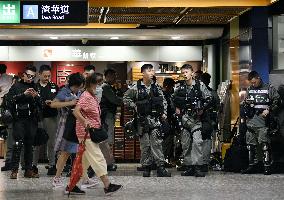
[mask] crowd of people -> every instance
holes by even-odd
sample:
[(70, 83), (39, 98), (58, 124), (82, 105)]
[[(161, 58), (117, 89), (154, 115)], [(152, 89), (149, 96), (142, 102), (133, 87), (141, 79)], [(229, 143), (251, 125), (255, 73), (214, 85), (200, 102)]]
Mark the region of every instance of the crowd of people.
[[(95, 73), (95, 67), (91, 65), (84, 67), (84, 74), (74, 73), (68, 77), (68, 81), (65, 86), (59, 89), (57, 85), (51, 81), (51, 68), (47, 65), (41, 65), (38, 74), (38, 83), (34, 81), (37, 75), (36, 67), (31, 65), (27, 66), (21, 77), (13, 82), (13, 78), (6, 74), (7, 67), (3, 64), (0, 64), (2, 85), (6, 87), (1, 87), (4, 101), (2, 109), (8, 109), (13, 117), (12, 121), (7, 123), (8, 128), (7, 149), (5, 165), (1, 170), (6, 171), (11, 170), (10, 179), (18, 179), (19, 165), (21, 159), (21, 166), (24, 171), (24, 178), (39, 178), (39, 171), (37, 167), (39, 156), (39, 146), (34, 146), (34, 140), (39, 128), (44, 129), (48, 135), (47, 146), (47, 152), (49, 163), (47, 175), (54, 176), (52, 184), (54, 188), (65, 187), (61, 176), (68, 160), (74, 158), (74, 154), (78, 153), (78, 144), (82, 141), (87, 127), (99, 128), (103, 126), (110, 136), (108, 141), (97, 144), (91, 141), (88, 135), (85, 142), (85, 149), (82, 160), (83, 172), (81, 187), (76, 186), (71, 190), (71, 194), (83, 194), (86, 192), (81, 189), (92, 188), (98, 184), (98, 180), (94, 178), (94, 174), (101, 179), (104, 185), (104, 191), (107, 195), (117, 191), (123, 186), (111, 183), (106, 172), (116, 170), (116, 165), (112, 153), (111, 144), (112, 144), (114, 124), (112, 113), (117, 111), (112, 104), (113, 100), (114, 91), (109, 89), (115, 79), (116, 72), (111, 69), (107, 69), (104, 74), (106, 82), (103, 82), (103, 75), (99, 73)], [(100, 102), (102, 100), (112, 108), (107, 107), (101, 112)], [(69, 195), (69, 190), (67, 185), (65, 192)], [(102, 115), (107, 113), (111, 113), (106, 116), (102, 117)], [(104, 92), (103, 88), (107, 88)]]
[[(20, 77), (12, 77), (6, 74), (7, 67), (0, 63), (0, 82), (2, 111), (9, 110), (12, 116), (12, 121), (4, 122), (8, 132), (7, 141), (7, 149), (5, 165), (1, 170), (6, 171), (11, 170), (10, 179), (18, 179), (20, 162), (26, 178), (39, 178), (38, 166), (40, 146), (34, 146), (34, 139), (38, 133), (39, 128), (43, 128), (48, 136), (47, 145), (47, 154), (49, 163), (47, 175), (54, 176), (52, 185), (56, 188), (65, 186), (61, 176), (78, 151), (78, 145), (84, 140), (85, 150), (82, 156), (82, 163), (83, 169), (81, 187), (75, 186), (70, 192), (74, 194), (85, 194), (84, 189), (95, 187), (98, 183), (96, 176), (103, 182), (105, 194), (110, 194), (121, 189), (122, 185), (111, 183), (108, 177), (108, 171), (115, 171), (117, 167), (113, 154), (115, 117), (118, 107), (122, 105), (134, 110), (135, 119), (131, 125), (134, 133), (140, 139), (141, 157), (139, 170), (143, 171), (143, 177), (150, 177), (152, 170), (157, 169), (157, 177), (172, 177), (167, 168), (175, 158), (173, 154), (176, 143), (175, 135), (178, 131), (181, 147), (179, 158), (183, 158), (178, 169), (182, 171), (181, 176), (205, 177), (209, 165), (212, 146), (212, 138), (218, 128), (218, 115), (220, 108), (220, 101), (218, 95), (210, 86), (210, 74), (199, 71), (195, 72), (190, 64), (186, 64), (181, 67), (181, 76), (185, 79), (177, 84), (172, 78), (165, 78), (162, 88), (156, 81), (154, 67), (150, 64), (145, 64), (141, 67), (142, 79), (130, 86), (123, 95), (118, 95), (114, 85), (116, 81), (116, 71), (112, 69), (106, 69), (104, 74), (96, 73), (93, 65), (86, 66), (83, 73), (74, 73), (68, 76), (66, 85), (60, 88), (55, 83), (51, 82), (51, 68), (47, 65), (40, 66), (38, 73), (38, 79), (36, 83), (37, 71), (36, 66), (28, 65)], [(253, 71), (248, 74), (248, 79), (251, 84), (247, 91), (246, 97), (243, 104), (249, 106), (242, 117), (246, 122), (247, 127), (246, 140), (249, 153), (249, 167), (242, 173), (254, 173), (257, 162), (257, 145), (262, 146), (264, 169), (264, 174), (271, 175), (271, 148), (267, 120), (278, 108), (280, 97), (277, 91), (273, 86), (263, 83), (258, 73)], [(108, 139), (99, 143), (94, 143), (87, 131), (89, 127), (99, 130), (103, 130), (108, 134)], [(64, 192), (69, 193), (68, 185)]]

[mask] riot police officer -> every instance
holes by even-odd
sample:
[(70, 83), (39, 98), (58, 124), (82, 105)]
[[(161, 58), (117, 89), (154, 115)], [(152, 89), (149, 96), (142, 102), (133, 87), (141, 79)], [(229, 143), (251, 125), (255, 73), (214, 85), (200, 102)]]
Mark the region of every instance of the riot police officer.
[(141, 68), (141, 73), (143, 73), (143, 79), (141, 79), (126, 92), (123, 98), (123, 102), (127, 107), (131, 107), (135, 109), (137, 113), (138, 121), (138, 134), (140, 138), (141, 156), (141, 163), (144, 170), (143, 177), (150, 177), (151, 169), (152, 164), (156, 163), (157, 167), (157, 177), (170, 177), (171, 175), (165, 168), (165, 161), (162, 148), (162, 134), (160, 130), (161, 126), (161, 120), (165, 120), (167, 118), (166, 114), (167, 110), (167, 103), (164, 97), (161, 89), (157, 83), (153, 81), (154, 71), (152, 64), (144, 64)]
[(211, 98), (211, 92), (207, 88), (201, 81), (193, 79), (193, 70), (192, 65), (186, 64), (181, 67), (181, 72), (185, 80), (180, 85), (176, 90), (174, 94), (174, 101), (176, 108), (176, 114), (182, 115), (182, 121), (183, 129), (181, 135), (181, 140), (183, 151), (184, 163), (185, 167), (185, 171), (180, 174), (183, 176), (190, 176), (203, 177), (206, 175), (201, 171), (201, 167), (204, 163), (203, 156), (203, 139), (202, 135), (209, 133), (205, 132), (202, 132), (202, 121), (206, 116), (206, 110), (210, 108)]
[(263, 153), (264, 173), (266, 175), (271, 175), (271, 151), (269, 133), (269, 118), (277, 109), (279, 99), (279, 95), (276, 89), (271, 85), (263, 83), (263, 82), (259, 75), (256, 71), (251, 71), (248, 75), (248, 79), (251, 85), (247, 91), (247, 96), (245, 102), (250, 105), (250, 109), (251, 107), (253, 112), (247, 120), (247, 127), (246, 140), (247, 146), (249, 153), (249, 167), (241, 173), (246, 174), (250, 174), (258, 172), (257, 166), (258, 162), (257, 155), (257, 145), (260, 145)]

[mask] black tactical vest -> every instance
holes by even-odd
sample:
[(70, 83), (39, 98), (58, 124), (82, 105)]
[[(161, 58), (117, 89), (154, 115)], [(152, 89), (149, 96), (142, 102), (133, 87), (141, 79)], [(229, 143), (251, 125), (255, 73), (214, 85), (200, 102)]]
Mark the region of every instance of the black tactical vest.
[(137, 85), (137, 102), (136, 100), (137, 110), (138, 114), (142, 116), (150, 115), (154, 116), (158, 116), (162, 114), (164, 110), (163, 101), (163, 97), (159, 95), (159, 90), (155, 82), (151, 84), (151, 86), (150, 93), (147, 92), (146, 86), (141, 84), (142, 80), (138, 80)]
[(203, 105), (202, 99), (203, 101), (202, 93), (200, 89), (200, 82), (196, 80), (196, 84), (192, 86), (191, 90), (188, 86), (187, 87), (185, 80), (180, 86), (177, 91), (176, 94), (174, 101), (177, 107), (187, 110), (188, 109), (193, 110), (202, 109)]

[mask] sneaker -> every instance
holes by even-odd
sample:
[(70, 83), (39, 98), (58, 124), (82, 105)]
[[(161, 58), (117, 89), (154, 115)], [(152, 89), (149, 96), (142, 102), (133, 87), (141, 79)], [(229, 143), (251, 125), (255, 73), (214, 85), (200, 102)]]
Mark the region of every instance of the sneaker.
[(97, 179), (95, 178), (88, 178), (88, 179), (82, 182), (81, 189), (86, 189), (95, 188), (98, 184), (99, 186), (99, 183)]
[(64, 185), (63, 181), (61, 177), (54, 177), (53, 180), (52, 184), (54, 188), (57, 188), (64, 187)]
[(109, 186), (106, 190), (106, 188), (104, 188), (104, 191), (106, 195), (110, 195), (118, 191), (124, 187), (121, 185), (111, 184), (111, 182)]
[(70, 195), (84, 195), (85, 193), (86, 192), (82, 190), (77, 186), (74, 187), (70, 193), (68, 190), (68, 185), (65, 190), (64, 194), (68, 195), (72, 194)]
[(52, 176), (56, 175), (56, 170), (57, 172), (56, 167), (57, 166), (52, 166), (48, 168), (47, 176), (48, 175), (52, 175)]

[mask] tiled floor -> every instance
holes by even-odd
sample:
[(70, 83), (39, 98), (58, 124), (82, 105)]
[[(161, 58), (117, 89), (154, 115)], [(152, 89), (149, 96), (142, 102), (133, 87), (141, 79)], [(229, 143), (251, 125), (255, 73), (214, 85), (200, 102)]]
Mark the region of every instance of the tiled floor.
[[(253, 199), (258, 200), (262, 199), (273, 200), (284, 200), (284, 175), (274, 175), (270, 176), (258, 175), (245, 175), (217, 172), (211, 172), (206, 178), (185, 177), (181, 177), (179, 173), (172, 169), (173, 177), (169, 178), (156, 178), (154, 172), (152, 177), (148, 178), (141, 177), (141, 173), (136, 171), (136, 164), (132, 164), (126, 165), (119, 165), (119, 171), (109, 174), (114, 183), (119, 183), (124, 185), (123, 190), (110, 197), (106, 197), (103, 192), (102, 184), (94, 189), (87, 190), (85, 196), (70, 196), (70, 199), (79, 199), (81, 200), (94, 199), (98, 200), (103, 199), (128, 200), (170, 200), (174, 199), (183, 200), (183, 199), (198, 200), (206, 199), (211, 200), (219, 200), (232, 199), (249, 200)], [(69, 199), (63, 193), (63, 189), (56, 190), (52, 189), (51, 183), (52, 177), (47, 177), (43, 164), (40, 167), (41, 178), (37, 179), (25, 179), (21, 173), (18, 180), (10, 180), (9, 177), (10, 172), (0, 172), (0, 200), (26, 200), (30, 200)], [(69, 180), (66, 177), (66, 182)]]

